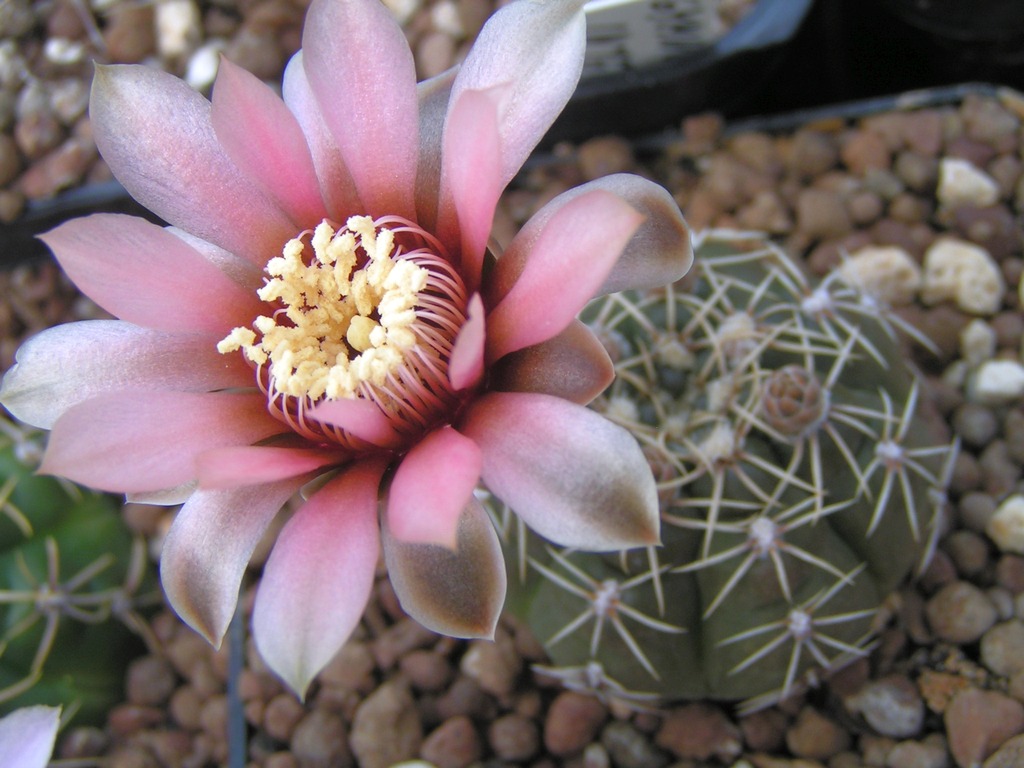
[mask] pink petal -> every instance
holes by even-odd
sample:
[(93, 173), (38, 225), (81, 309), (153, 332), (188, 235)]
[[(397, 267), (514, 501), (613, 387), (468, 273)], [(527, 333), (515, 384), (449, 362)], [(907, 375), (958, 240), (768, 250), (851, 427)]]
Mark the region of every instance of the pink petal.
[(589, 328), (579, 320), (573, 320), (565, 330), (547, 341), (513, 352), (497, 361), (490, 371), (490, 388), (498, 391), (515, 392), (530, 392), (553, 395), (583, 405), (588, 404), (611, 384), (615, 374), (614, 367), (606, 349)]
[(619, 197), (644, 216), (644, 220), (627, 244), (616, 264), (599, 290), (598, 295), (621, 290), (656, 288), (678, 280), (689, 270), (693, 260), (690, 232), (673, 197), (662, 187), (640, 176), (625, 173), (606, 176), (563, 192), (548, 203), (530, 219), (516, 238), (516, 242), (503, 255), (491, 287), (495, 299), (508, 291), (523, 268), (531, 249), (552, 218), (568, 204), (597, 190), (603, 190)]
[(502, 190), (517, 172), (574, 92), (582, 70), (586, 40), (586, 24), (583, 12), (584, 0), (563, 0), (559, 2), (515, 2), (506, 4), (488, 20), (462, 65), (453, 85), (450, 104), (454, 107), (466, 90), (484, 90), (507, 83), (512, 85), (502, 96), (499, 111), (502, 160), (497, 185)]
[[(488, 359), (493, 361), (508, 353), (549, 339), (564, 330), (603, 283), (619, 257), (623, 248), (642, 221), (642, 216), (617, 196), (602, 190), (595, 190), (566, 203), (548, 219), (540, 232), (525, 230), (510, 243), (509, 251), (522, 268), (515, 282), (488, 316)], [(523, 245), (517, 244), (524, 234), (530, 238), (527, 254), (520, 262)], [(502, 263), (507, 255), (498, 260), (495, 279), (502, 286)]]
[(448, 425), (433, 431), (412, 448), (403, 459), (396, 472), (388, 492), (387, 508), (390, 530), (395, 537), (406, 542), (440, 545), (451, 548), (455, 546), (458, 520), (480, 477), (481, 461), (480, 451), (473, 441), (460, 434)]
[(270, 446), (233, 446), (213, 449), (198, 456), (198, 473), (199, 487), (204, 489), (231, 488), (258, 483), (273, 482), (299, 476), (341, 462), (346, 457), (342, 451), (331, 449), (307, 449)]
[(63, 268), (80, 289), (102, 307), (121, 319), (147, 327), (171, 331), (200, 331), (224, 335), (237, 325), (249, 325), (255, 317), (268, 311), (255, 292), (245, 290), (178, 237), (162, 228), (138, 217), (116, 214), (97, 214), (65, 222), (41, 237), (51, 249)]
[(307, 417), (326, 425), (332, 426), (345, 431), (358, 438), (376, 446), (388, 448), (396, 447), (402, 440), (402, 436), (397, 432), (390, 418), (372, 401), (361, 398), (325, 400), (306, 413)]
[(72, 406), (103, 393), (128, 390), (170, 390), (199, 392), (253, 386), (254, 373), (239, 355), (221, 355), (216, 350), (217, 338), (201, 334), (179, 334), (142, 328), (116, 320), (94, 320), (66, 324), (45, 330), (32, 337), (19, 348), (14, 366), (5, 374), (0, 391), (0, 402), (22, 421), (49, 430), (58, 417)]
[(491, 393), (479, 399), (471, 407), (459, 429), (478, 443), (483, 456), (482, 477), (488, 488), (512, 508), (534, 531), (555, 543), (587, 550), (608, 551), (658, 543), (659, 513), (656, 489), (650, 468), (633, 436), (589, 409), (552, 396), (517, 393)]
[(444, 243), (459, 244), (461, 270), (469, 290), (475, 290), (479, 283), (485, 249), (493, 221), (496, 204), (505, 184), (501, 176), (501, 142), (498, 132), (498, 105), (508, 86), (496, 86), (486, 91), (464, 90), (449, 110), (444, 136), (438, 232)]
[(358, 197), (354, 183), (337, 144), (314, 97), (304, 69), (301, 49), (291, 59), (285, 69), (282, 86), (283, 99), (297, 120), (305, 136), (319, 181), (321, 195), (327, 206), (330, 218), (343, 222), (351, 215), (365, 210)]
[(389, 578), (403, 608), (411, 617), (430, 630), (452, 636), (470, 638), (492, 638), (504, 601), (506, 590), (506, 575), (500, 543), (489, 517), (478, 500), (472, 496), (458, 518), (455, 548), (428, 544), (405, 542), (390, 532), (390, 517), (385, 516), (382, 537)]
[(165, 230), (183, 241), (199, 253), (210, 263), (239, 285), (249, 291), (254, 292), (263, 286), (264, 264), (258, 265), (247, 259), (226, 250), (179, 228), (170, 226)]
[(389, 214), (415, 218), (413, 193), (418, 149), (418, 118), (415, 67), (405, 35), (387, 9), (377, 0), (313, 0), (307, 13), (303, 34), (304, 70), (320, 108), (347, 165), (368, 214), (375, 217)]
[(290, 479), (276, 483), (226, 490), (196, 491), (179, 511), (163, 543), (160, 555), (161, 582), (170, 604), (183, 620), (215, 646), (219, 646), (235, 611), (241, 581), (253, 552), (276, 514), (301, 485), (303, 479)]
[(250, 73), (222, 57), (213, 89), (211, 119), (214, 130), (226, 154), (267, 196), (275, 200), (300, 228), (313, 227), (325, 217), (326, 213), (312, 159), (299, 123), (280, 98), (266, 84)]
[(441, 74), (421, 82), (416, 86), (419, 103), (419, 138), (420, 142), (416, 186), (417, 220), (427, 231), (436, 231), (436, 221), (438, 213), (438, 193), (441, 183), (441, 160), (445, 119), (452, 85), (458, 69), (458, 65)]
[(52, 755), (60, 720), (61, 708), (36, 705), (16, 709), (0, 719), (0, 766), (7, 768), (46, 768)]
[(96, 66), (90, 102), (90, 117), (96, 143), (115, 176), (136, 200), (167, 222), (253, 261), (261, 267), (271, 258), (279, 254), (284, 243), (296, 234), (294, 224), (242, 174), (225, 154), (216, 137), (210, 121), (210, 103), (181, 80), (153, 68), (133, 65)]
[(467, 320), (456, 336), (449, 362), (448, 374), (451, 385), (457, 391), (469, 388), (479, 383), (483, 376), (484, 364), (484, 347), (486, 336), (486, 324), (483, 304), (479, 294), (473, 294), (468, 304)]
[(103, 394), (71, 407), (56, 421), (40, 471), (45, 474), (60, 475), (89, 486), (113, 492), (139, 492), (170, 488), (195, 478), (197, 473), (196, 456), (212, 448), (249, 444), (284, 431), (283, 426), (266, 412), (266, 398), (261, 394), (209, 393), (202, 394), (152, 391)]
[(384, 465), (381, 461), (358, 464), (323, 487), (297, 511), (281, 532), (269, 558), (257, 594), (253, 616), (253, 630), (257, 648), (267, 664), (302, 698), (310, 682), (341, 648), (359, 622), (371, 593), (379, 550), (377, 511), (378, 488)]

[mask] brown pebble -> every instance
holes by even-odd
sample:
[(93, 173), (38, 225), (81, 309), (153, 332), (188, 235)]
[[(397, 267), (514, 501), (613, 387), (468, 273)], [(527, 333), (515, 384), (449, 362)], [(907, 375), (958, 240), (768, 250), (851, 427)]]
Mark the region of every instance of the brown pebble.
[(994, 752), (1009, 738), (1024, 730), (1024, 705), (1002, 693), (971, 688), (956, 695), (945, 710), (944, 718), (950, 750), (959, 768), (971, 768), (978, 765)]
[(608, 713), (604, 705), (593, 697), (573, 691), (564, 691), (557, 696), (548, 709), (544, 724), (543, 740), (547, 750), (557, 756), (567, 756), (581, 752), (596, 736)]
[(1016, 735), (1004, 742), (984, 763), (983, 768), (1020, 768), (1024, 763), (1024, 735)]
[(922, 741), (908, 741), (898, 742), (889, 752), (885, 764), (887, 768), (948, 768), (949, 761), (946, 749), (943, 745)]
[(119, 3), (111, 6), (107, 15), (107, 23), (104, 30), (104, 38), (110, 63), (138, 63), (155, 52), (156, 44), (155, 36), (154, 9), (150, 4)]
[(946, 537), (942, 544), (943, 548), (950, 556), (960, 576), (971, 577), (980, 574), (989, 564), (989, 546), (983, 536), (976, 532), (967, 530), (953, 531)]
[(368, 693), (373, 689), (376, 661), (368, 646), (364, 642), (357, 640), (349, 640), (339, 651), (319, 674), (318, 678), (322, 684), (344, 689)]
[(477, 680), (483, 690), (499, 698), (507, 696), (513, 691), (518, 675), (522, 668), (522, 661), (516, 652), (514, 644), (508, 634), (500, 630), (493, 641), (477, 640), (471, 641), (467, 650), (461, 659), (460, 668), (465, 674)]
[(423, 740), (422, 726), (415, 704), (406, 683), (398, 678), (383, 684), (366, 698), (355, 714), (350, 735), (349, 744), (361, 768), (386, 768), (416, 755)]
[(809, 188), (800, 192), (796, 206), (797, 227), (810, 237), (817, 239), (824, 239), (843, 236), (851, 230), (851, 223), (841, 198), (837, 193), (821, 189)]
[(796, 720), (786, 733), (786, 745), (793, 754), (799, 757), (815, 760), (825, 760), (849, 748), (851, 737), (849, 732), (810, 706), (805, 706), (799, 713)]
[(480, 737), (469, 717), (461, 715), (445, 721), (425, 738), (420, 750), (420, 756), (438, 768), (465, 768), (479, 759), (484, 752)]
[(164, 719), (164, 712), (160, 709), (155, 707), (126, 704), (117, 704), (107, 715), (107, 727), (109, 731), (118, 736), (126, 736), (161, 723)]
[(441, 720), (461, 714), (478, 717), (486, 714), (489, 708), (493, 706), (493, 702), (482, 689), (476, 680), (466, 675), (458, 675), (445, 693), (437, 699), (437, 710)]
[(739, 729), (720, 708), (705, 703), (695, 703), (672, 709), (666, 716), (655, 737), (656, 744), (681, 759), (707, 760), (715, 755), (725, 763), (735, 758), (737, 746), (742, 744), (742, 737)]
[(1015, 596), (1024, 592), (1024, 557), (1013, 554), (1002, 554), (996, 564), (995, 575), (997, 584)]
[(188, 685), (184, 685), (177, 688), (171, 696), (169, 704), (169, 713), (174, 721), (187, 730), (197, 730), (201, 727), (199, 715), (202, 707), (203, 699), (194, 687)]
[(432, 692), (443, 690), (453, 677), (453, 668), (446, 657), (435, 651), (419, 649), (413, 651), (399, 660), (399, 667), (412, 686), (418, 690)]
[(780, 710), (773, 708), (758, 711), (743, 717), (739, 721), (739, 725), (742, 732), (744, 742), (750, 750), (757, 752), (776, 752), (782, 748), (785, 743), (786, 717)]
[(488, 726), (488, 743), (499, 759), (515, 762), (528, 760), (535, 755), (540, 745), (540, 736), (538, 726), (534, 720), (517, 713), (512, 713), (499, 717)]
[(64, 137), (64, 130), (56, 116), (48, 109), (34, 109), (19, 119), (15, 125), (13, 135), (19, 149), (29, 159), (38, 159), (59, 145)]
[[(291, 738), (290, 748), (300, 768), (347, 768), (353, 764), (349, 742), (346, 736), (345, 723), (339, 716), (321, 709), (316, 709), (309, 713), (296, 725)], [(388, 733), (386, 728), (379, 733), (379, 737), (389, 743), (381, 746), (386, 748), (394, 738), (400, 738), (403, 734), (397, 732), (393, 734)], [(369, 761), (359, 764), (364, 768), (383, 768), (390, 763)], [(406, 749), (396, 761), (412, 756), (414, 752), (407, 752), (408, 745), (401, 745)]]
[(371, 650), (379, 665), (382, 669), (387, 670), (395, 666), (401, 657), (414, 649), (426, 647), (436, 640), (436, 635), (411, 618), (406, 617), (391, 626), (373, 641)]
[(302, 704), (290, 693), (281, 693), (273, 698), (267, 703), (263, 713), (263, 726), (269, 735), (279, 741), (285, 742), (289, 741), (296, 726), (306, 713)]
[(996, 502), (990, 495), (981, 492), (973, 491), (963, 495), (957, 504), (957, 514), (959, 522), (967, 529), (976, 532), (984, 532), (995, 513), (997, 507)]
[(792, 171), (805, 178), (813, 178), (831, 169), (838, 162), (839, 156), (838, 147), (833, 136), (818, 131), (808, 130), (798, 130), (793, 136), (788, 159), (788, 164)]
[(166, 703), (174, 691), (178, 681), (173, 669), (165, 659), (155, 656), (144, 656), (132, 661), (128, 668), (126, 678), (126, 698), (130, 703), (142, 705), (156, 706)]
[(940, 639), (959, 644), (975, 643), (995, 622), (997, 617), (996, 609), (985, 593), (970, 583), (963, 581), (956, 581), (946, 585), (926, 603), (926, 614), (931, 628)]
[(619, 137), (609, 136), (591, 139), (581, 144), (577, 150), (577, 161), (584, 179), (588, 181), (612, 174), (632, 171), (635, 167), (635, 160), (632, 149), (632, 145), (627, 141)]
[(851, 134), (841, 147), (840, 154), (842, 161), (851, 172), (856, 175), (863, 175), (870, 169), (888, 169), (890, 165), (890, 150), (883, 138), (873, 131), (858, 131)]

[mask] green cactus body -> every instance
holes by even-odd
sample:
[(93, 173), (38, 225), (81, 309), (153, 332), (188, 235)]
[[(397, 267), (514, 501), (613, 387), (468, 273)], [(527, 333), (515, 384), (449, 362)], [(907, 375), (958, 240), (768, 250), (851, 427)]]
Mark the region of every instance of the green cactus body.
[(745, 699), (748, 709), (772, 703), (868, 651), (882, 601), (932, 552), (956, 446), (934, 441), (932, 425), (919, 406), (918, 385), (894, 342), (899, 319), (836, 274), (814, 286), (778, 248), (753, 234), (710, 232), (701, 236), (693, 272), (681, 283), (651, 292), (615, 294), (592, 304), (583, 317), (605, 342), (616, 365), (617, 380), (592, 406), (631, 431), (642, 445), (660, 485), (663, 546), (618, 553), (592, 554), (559, 550), (520, 528), (507, 538), (511, 564), (509, 609), (529, 622), (567, 683), (641, 701), (689, 698)]
[(137, 621), (135, 589), (145, 581), (152, 587), (152, 576), (142, 567), (146, 560), (121, 519), (118, 502), (110, 496), (85, 490), (68, 482), (34, 474), (40, 452), (39, 437), (2, 420), (0, 436), (0, 715), (29, 704), (63, 705), (66, 712), (76, 712), (76, 722), (102, 724), (110, 707), (123, 698), (123, 681), (127, 662), (140, 652), (141, 642), (125, 625)]

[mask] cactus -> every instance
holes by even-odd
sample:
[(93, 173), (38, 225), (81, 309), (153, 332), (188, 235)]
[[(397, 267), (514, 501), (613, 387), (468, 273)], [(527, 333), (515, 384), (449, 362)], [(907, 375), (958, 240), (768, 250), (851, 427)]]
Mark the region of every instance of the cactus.
[(126, 663), (141, 649), (137, 635), (149, 636), (140, 609), (159, 597), (154, 593), (139, 595), (155, 585), (142, 540), (131, 536), (120, 515), (120, 506), (114, 497), (85, 490), (69, 482), (33, 474), (42, 453), (41, 434), (0, 418), (0, 715), (30, 704), (63, 705), (66, 711), (77, 712), (76, 722), (102, 724), (110, 707), (121, 700)]
[[(902, 358), (896, 340), (898, 329), (929, 343), (870, 295), (835, 272), (815, 286), (779, 248), (753, 234), (713, 231), (700, 234), (694, 270), (679, 284), (648, 292), (613, 294), (590, 306), (583, 317), (602, 337), (615, 363), (617, 379), (592, 406), (631, 430), (642, 446), (659, 483), (663, 546), (596, 555), (558, 549), (520, 528), (504, 531), (511, 569), (508, 608), (529, 623), (554, 662), (547, 670), (572, 686), (639, 703), (684, 698), (743, 699), (748, 710), (776, 702), (869, 651), (885, 599), (915, 567), (924, 567), (935, 545), (957, 446), (935, 439), (916, 378)], [(495, 509), (500, 524), (509, 519)]]

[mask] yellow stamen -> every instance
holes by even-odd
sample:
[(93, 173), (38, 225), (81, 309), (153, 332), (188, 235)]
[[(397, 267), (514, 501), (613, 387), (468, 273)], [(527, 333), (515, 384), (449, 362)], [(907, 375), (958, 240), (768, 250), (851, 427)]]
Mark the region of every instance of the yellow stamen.
[(318, 225), (309, 241), (314, 257), (306, 264), (306, 246), (299, 237), (286, 243), (281, 256), (271, 259), (265, 268), (269, 278), (257, 294), (262, 301), (279, 303), (280, 309), (271, 316), (258, 316), (253, 324), (260, 337), (250, 328), (234, 328), (216, 347), (222, 355), (241, 349), (249, 360), (260, 366), (270, 363), (269, 374), (277, 391), (288, 396), (331, 399), (355, 397), (363, 382), (379, 386), (403, 362), (405, 352), (417, 342), (412, 327), (418, 295), (427, 283), (428, 271), (396, 253), (393, 231), (382, 227), (378, 229), (369, 216), (353, 216), (338, 233), (326, 220)]

